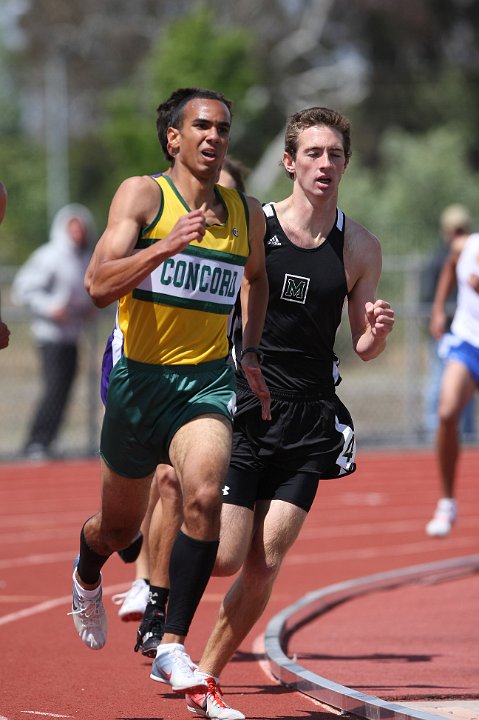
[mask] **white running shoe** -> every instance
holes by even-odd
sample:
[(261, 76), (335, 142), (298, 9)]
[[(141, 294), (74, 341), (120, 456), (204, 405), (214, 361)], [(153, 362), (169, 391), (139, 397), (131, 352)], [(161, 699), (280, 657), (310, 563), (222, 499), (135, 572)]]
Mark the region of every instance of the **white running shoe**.
[(132, 621), (141, 621), (148, 601), (149, 591), (149, 585), (145, 580), (140, 578), (134, 581), (128, 591), (113, 595), (112, 600), (114, 604), (121, 605), (118, 612), (120, 619), (125, 622)]
[(438, 502), (433, 517), (426, 526), (426, 532), (429, 536), (436, 537), (444, 537), (449, 534), (457, 517), (457, 509), (456, 500), (449, 498), (441, 498)]
[(156, 681), (170, 684), (173, 691), (178, 692), (186, 690), (193, 690), (207, 687), (206, 679), (198, 671), (197, 666), (187, 654), (183, 645), (178, 643), (168, 643), (158, 645), (156, 658), (153, 662), (150, 678)]
[(191, 713), (203, 718), (209, 718), (215, 720), (245, 720), (245, 715), (239, 711), (234, 709), (227, 705), (223, 699), (221, 688), (213, 678), (207, 677), (208, 688), (205, 692), (193, 694), (186, 694), (185, 697), (187, 708)]
[[(81, 639), (86, 646), (94, 650), (101, 649), (105, 645), (107, 637), (107, 617), (102, 602), (102, 589), (101, 582), (94, 595), (91, 591), (86, 591), (80, 586), (75, 577), (78, 560), (78, 556), (74, 562), (73, 581), (72, 604), (72, 615), (75, 627)], [(88, 592), (88, 598), (83, 594)]]

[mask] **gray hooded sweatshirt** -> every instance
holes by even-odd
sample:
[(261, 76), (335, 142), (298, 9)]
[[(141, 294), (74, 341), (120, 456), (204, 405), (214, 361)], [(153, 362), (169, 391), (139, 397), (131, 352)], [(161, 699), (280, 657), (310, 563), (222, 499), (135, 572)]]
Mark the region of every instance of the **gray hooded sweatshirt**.
[[(49, 242), (38, 248), (20, 269), (14, 279), (11, 292), (12, 300), (15, 304), (28, 306), (32, 314), (32, 333), (39, 343), (46, 342), (76, 344), (85, 321), (93, 312), (93, 305), (84, 287), (84, 276), (91, 256), (92, 248), (97, 236), (93, 217), (87, 208), (79, 204), (69, 204), (58, 211), (51, 225)], [(76, 247), (67, 230), (69, 221), (73, 218), (77, 218), (86, 226), (88, 240), (84, 248)], [(65, 317), (59, 320), (54, 319), (53, 315), (57, 309), (66, 309)]]

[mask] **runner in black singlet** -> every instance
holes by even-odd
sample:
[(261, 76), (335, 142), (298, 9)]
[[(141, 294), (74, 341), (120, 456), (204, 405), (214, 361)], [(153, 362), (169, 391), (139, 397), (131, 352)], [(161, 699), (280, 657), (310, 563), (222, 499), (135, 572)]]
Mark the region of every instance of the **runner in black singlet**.
[[(346, 216), (337, 207), (339, 184), (350, 157), (350, 122), (336, 111), (317, 107), (299, 112), (290, 117), (286, 131), (283, 164), (293, 183), (292, 194), (283, 201), (264, 206), (267, 223), (265, 242), (269, 300), (263, 335), (258, 347), (243, 347), (237, 322), (232, 328), (238, 379), (237, 407), (235, 412), (232, 460), (223, 493), (222, 530), (215, 574), (231, 574), (242, 569), (224, 599), (216, 623), (200, 662), (200, 671), (218, 682), (221, 671), (265, 609), (284, 557), (298, 535), (315, 496), (319, 480), (350, 474), (355, 470), (355, 442), (352, 418), (335, 393), (340, 379), (334, 343), (346, 298), (353, 348), (362, 360), (372, 360), (384, 350), (395, 315), (387, 302), (375, 298), (381, 271), (381, 251), (379, 241), (366, 229)], [(271, 394), (271, 422), (262, 421), (259, 403), (248, 389), (238, 363), (248, 353), (256, 353)], [(185, 697), (190, 710), (205, 717), (239, 720), (245, 715), (230, 708), (218, 716), (205, 690)]]

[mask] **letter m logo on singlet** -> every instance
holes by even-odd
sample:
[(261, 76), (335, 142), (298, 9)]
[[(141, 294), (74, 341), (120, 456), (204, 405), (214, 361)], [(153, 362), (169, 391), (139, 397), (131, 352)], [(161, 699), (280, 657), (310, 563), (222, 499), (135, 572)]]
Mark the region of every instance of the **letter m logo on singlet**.
[(304, 304), (306, 300), (310, 279), (304, 277), (287, 274), (285, 274), (283, 287), (281, 295), (281, 299), (291, 302), (295, 302)]

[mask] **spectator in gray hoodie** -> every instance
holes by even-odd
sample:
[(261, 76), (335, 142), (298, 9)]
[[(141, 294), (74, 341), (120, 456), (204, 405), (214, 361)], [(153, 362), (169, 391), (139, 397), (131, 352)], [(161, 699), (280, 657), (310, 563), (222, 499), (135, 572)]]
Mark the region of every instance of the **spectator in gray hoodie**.
[(28, 305), (32, 315), (32, 332), (38, 347), (43, 379), (43, 390), (33, 416), (23, 453), (34, 460), (51, 456), (51, 446), (58, 433), (76, 373), (79, 337), (86, 320), (92, 316), (94, 308), (84, 288), (84, 276), (91, 254), (93, 244), (96, 239), (96, 231), (92, 215), (87, 208), (79, 204), (70, 204), (58, 211), (52, 223), (49, 242), (36, 249), (16, 275), (12, 288), (12, 299), (17, 304)]
[[(10, 331), (7, 325), (0, 319), (0, 349), (6, 348), (8, 346), (9, 342)], [(0, 181), (0, 223), (2, 222), (5, 214), (7, 201), (7, 192), (4, 184)]]

